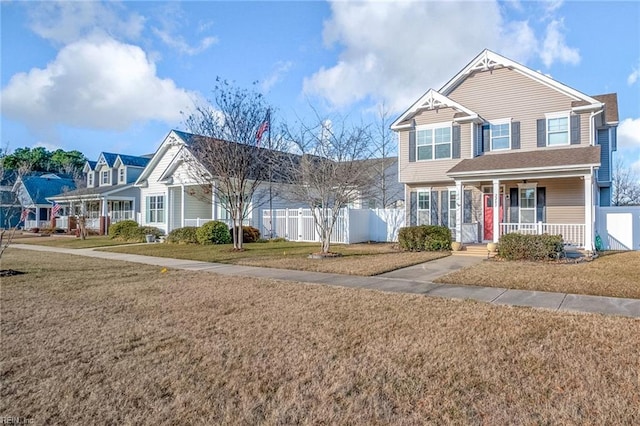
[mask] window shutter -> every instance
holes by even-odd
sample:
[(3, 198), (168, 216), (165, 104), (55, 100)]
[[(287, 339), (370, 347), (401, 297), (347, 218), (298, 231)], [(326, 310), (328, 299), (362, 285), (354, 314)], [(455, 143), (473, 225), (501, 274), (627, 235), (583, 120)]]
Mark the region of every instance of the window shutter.
[(520, 149), (521, 145), (520, 144), (520, 123), (519, 121), (515, 121), (511, 123), (511, 148), (514, 149)]
[(537, 147), (545, 147), (546, 145), (546, 119), (538, 119), (537, 122)]
[(489, 152), (490, 150), (490, 125), (483, 125), (482, 128), (482, 144), (483, 152)]
[(457, 159), (461, 158), (461, 130), (460, 125), (452, 125), (452, 158)]
[(463, 223), (467, 224), (472, 223), (472, 190), (464, 190), (464, 198), (463, 203), (464, 201), (463, 218)]
[(438, 192), (436, 191), (431, 191), (430, 198), (430, 213), (431, 219), (430, 221), (431, 225), (435, 225), (439, 224), (439, 220), (438, 218), (439, 214), (438, 203)]
[(473, 157), (479, 156), (482, 152), (481, 143), (482, 137), (482, 133), (481, 126), (475, 125), (477, 124), (473, 124), (473, 133), (474, 137), (473, 144)]
[(580, 144), (580, 116), (578, 115), (572, 115), (570, 118), (570, 127), (571, 131), (570, 138), (570, 144), (574, 145), (576, 144)]
[(150, 197), (147, 196), (145, 199), (146, 200), (145, 203), (146, 206), (145, 213), (146, 222), (149, 223), (150, 221)]
[(510, 223), (519, 223), (519, 213), (518, 209), (519, 201), (519, 195), (518, 188), (510, 188)]
[(448, 226), (449, 220), (448, 214), (449, 216), (449, 204), (448, 195), (449, 197), (448, 191), (443, 191), (439, 194), (441, 194), (441, 221), (440, 225), (449, 227)]
[(410, 192), (410, 212), (409, 225), (412, 226), (416, 226), (417, 224), (417, 193), (415, 192)]
[(546, 214), (546, 187), (537, 187), (536, 212), (536, 222), (546, 222), (545, 212)]
[(415, 162), (416, 160), (416, 137), (415, 130), (411, 130), (410, 132), (409, 130), (409, 162)]

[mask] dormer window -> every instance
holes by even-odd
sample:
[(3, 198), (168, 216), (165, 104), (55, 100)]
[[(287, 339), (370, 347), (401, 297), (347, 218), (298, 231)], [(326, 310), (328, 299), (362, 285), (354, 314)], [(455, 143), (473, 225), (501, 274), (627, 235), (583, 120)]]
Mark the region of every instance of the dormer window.
[(125, 170), (124, 168), (120, 168), (119, 171), (119, 183), (125, 183)]
[(109, 171), (107, 170), (101, 172), (101, 184), (103, 185), (108, 184), (110, 183), (109, 176)]
[(94, 186), (93, 185), (93, 172), (91, 171), (89, 172), (88, 173), (88, 181), (87, 185), (90, 187)]

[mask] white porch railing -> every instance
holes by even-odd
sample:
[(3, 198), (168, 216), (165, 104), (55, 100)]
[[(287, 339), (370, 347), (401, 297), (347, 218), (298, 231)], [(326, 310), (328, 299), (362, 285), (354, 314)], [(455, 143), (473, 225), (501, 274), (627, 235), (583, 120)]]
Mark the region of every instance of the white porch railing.
[(35, 228), (46, 229), (50, 227), (52, 223), (48, 220), (25, 220), (24, 225), (24, 229), (27, 230)]
[(500, 223), (500, 234), (502, 235), (510, 233), (533, 234), (539, 234), (562, 235), (564, 242), (579, 247), (585, 247), (585, 224), (555, 224), (538, 222), (536, 223)]
[(109, 213), (111, 224), (126, 220), (135, 220), (135, 212), (130, 210), (126, 211), (112, 211)]

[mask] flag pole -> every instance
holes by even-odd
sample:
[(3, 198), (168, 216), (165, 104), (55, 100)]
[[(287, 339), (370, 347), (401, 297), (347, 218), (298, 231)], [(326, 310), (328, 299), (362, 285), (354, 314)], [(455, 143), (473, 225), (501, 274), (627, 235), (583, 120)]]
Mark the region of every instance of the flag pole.
[[(273, 239), (274, 235), (273, 207), (272, 192), (272, 160), (270, 160), (269, 165), (269, 200), (270, 222), (270, 239)], [(268, 146), (270, 151), (268, 156), (272, 156), (273, 153), (271, 152), (272, 148), (271, 129), (271, 112), (270, 107), (267, 110), (268, 136)]]

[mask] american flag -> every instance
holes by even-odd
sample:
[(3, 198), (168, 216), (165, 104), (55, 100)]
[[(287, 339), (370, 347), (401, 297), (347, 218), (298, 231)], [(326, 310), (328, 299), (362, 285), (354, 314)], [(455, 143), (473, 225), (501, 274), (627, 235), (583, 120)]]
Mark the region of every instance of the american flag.
[(54, 201), (51, 210), (51, 217), (56, 216), (61, 207), (58, 203)]
[(23, 209), (20, 218), (20, 222), (24, 222), (27, 218), (29, 214), (32, 211), (29, 209)]
[(256, 134), (257, 143), (259, 144), (262, 137), (265, 132), (269, 129), (269, 124), (267, 120), (260, 125)]

